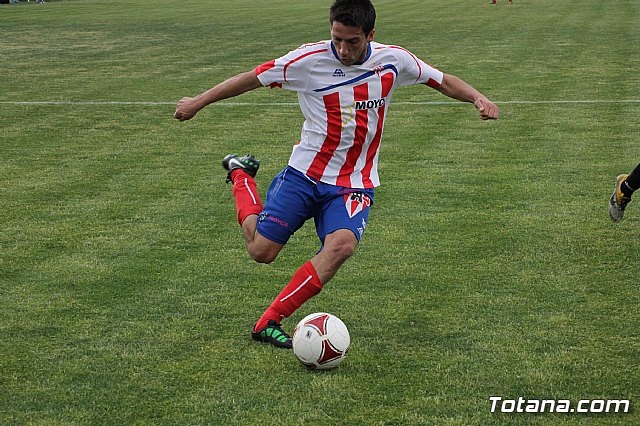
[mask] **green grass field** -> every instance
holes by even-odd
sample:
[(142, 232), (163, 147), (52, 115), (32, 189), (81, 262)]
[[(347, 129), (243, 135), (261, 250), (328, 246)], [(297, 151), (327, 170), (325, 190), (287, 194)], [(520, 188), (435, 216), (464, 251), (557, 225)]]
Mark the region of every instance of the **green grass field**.
[[(404, 46), (443, 71), (459, 76), (497, 101), (503, 114), (498, 122), (481, 122), (471, 104), (435, 103), (449, 99), (423, 86), (398, 89), (387, 121), (380, 162), (381, 183), (361, 247), (324, 290), (283, 324), (289, 331), (306, 314), (324, 310), (338, 315), (351, 330), (352, 350), (339, 369), (326, 372), (309, 372), (288, 352), (255, 343), (249, 339), (249, 328), (295, 271), (319, 249), (312, 223), (301, 229), (273, 265), (257, 265), (248, 258), (235, 217), (234, 202), (218, 162), (228, 152), (255, 153), (263, 162), (257, 181), (262, 192), (285, 163), (303, 122), (293, 92), (261, 89), (205, 109), (191, 122), (180, 123), (171, 118), (176, 102), (305, 43), (328, 38), (327, 1), (115, 0), (67, 0), (0, 6), (0, 425), (172, 424), (297, 425), (492, 425), (627, 425), (640, 423), (640, 341), (639, 289), (640, 202), (630, 203), (625, 220), (614, 226), (607, 216), (607, 202), (617, 174), (630, 171), (640, 160), (640, 3), (636, 0), (517, 0), (490, 6), (488, 0), (377, 0), (377, 41)], [(630, 414), (491, 413), (490, 395), (511, 399), (630, 399)]]

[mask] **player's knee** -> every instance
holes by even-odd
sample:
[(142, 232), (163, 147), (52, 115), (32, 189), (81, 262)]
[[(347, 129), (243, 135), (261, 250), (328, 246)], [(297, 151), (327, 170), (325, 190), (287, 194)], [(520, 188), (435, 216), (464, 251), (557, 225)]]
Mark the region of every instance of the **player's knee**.
[(256, 233), (256, 234), (252, 240), (248, 242), (247, 249), (250, 256), (255, 262), (268, 264), (271, 263), (276, 259), (284, 244), (280, 244), (267, 239)]
[(279, 252), (259, 247), (249, 247), (248, 251), (250, 256), (255, 262), (260, 263), (269, 264), (273, 262), (276, 258)]
[(269, 264), (273, 262), (277, 256), (277, 254), (274, 255), (274, 254), (266, 252), (255, 252), (249, 251), (249, 253), (251, 257), (255, 262), (260, 263)]
[(269, 264), (273, 262), (275, 260), (276, 256), (268, 255), (270, 254), (254, 253), (250, 253), (251, 258), (256, 262), (258, 263)]
[(325, 248), (332, 257), (340, 261), (344, 261), (353, 255), (357, 246), (357, 241), (353, 241), (350, 239), (339, 239), (326, 246)]

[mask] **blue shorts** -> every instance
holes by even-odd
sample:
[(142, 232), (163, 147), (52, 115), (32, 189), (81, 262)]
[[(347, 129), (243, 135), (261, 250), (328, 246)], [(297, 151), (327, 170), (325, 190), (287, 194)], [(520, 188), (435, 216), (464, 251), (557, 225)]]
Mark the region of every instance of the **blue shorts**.
[(288, 166), (274, 178), (267, 192), (264, 208), (258, 217), (257, 231), (266, 238), (280, 244), (285, 244), (289, 239), (307, 220), (314, 218), (317, 234), (323, 244), (326, 235), (340, 229), (350, 229), (359, 241), (363, 234), (366, 227), (370, 207), (373, 203), (374, 190), (342, 187), (319, 182)]

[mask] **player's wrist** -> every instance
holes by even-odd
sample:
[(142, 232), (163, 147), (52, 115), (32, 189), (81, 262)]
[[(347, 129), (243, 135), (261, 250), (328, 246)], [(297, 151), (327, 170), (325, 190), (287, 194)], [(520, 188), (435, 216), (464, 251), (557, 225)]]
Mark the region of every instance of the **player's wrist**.
[(199, 111), (208, 105), (214, 102), (215, 101), (209, 98), (211, 98), (207, 93), (203, 93), (193, 98), (192, 105), (194, 112), (198, 112)]
[(482, 95), (478, 95), (480, 96), (475, 97), (473, 103), (476, 107), (482, 106), (485, 102), (488, 102), (488, 98)]

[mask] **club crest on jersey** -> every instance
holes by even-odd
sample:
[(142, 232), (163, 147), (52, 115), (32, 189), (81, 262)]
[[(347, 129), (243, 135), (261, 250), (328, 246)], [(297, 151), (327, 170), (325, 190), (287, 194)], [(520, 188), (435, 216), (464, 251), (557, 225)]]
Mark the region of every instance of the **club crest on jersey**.
[(364, 209), (370, 206), (371, 202), (370, 198), (365, 194), (361, 192), (353, 192), (355, 193), (345, 194), (344, 196), (345, 204), (347, 212), (350, 218), (354, 217), (356, 215)]
[(362, 101), (355, 101), (355, 109), (357, 110), (361, 110), (379, 108), (385, 105), (385, 101), (384, 97), (379, 99), (370, 100)]
[(381, 75), (380, 73), (385, 69), (384, 65), (380, 64), (373, 66), (372, 69), (376, 74), (379, 78)]

